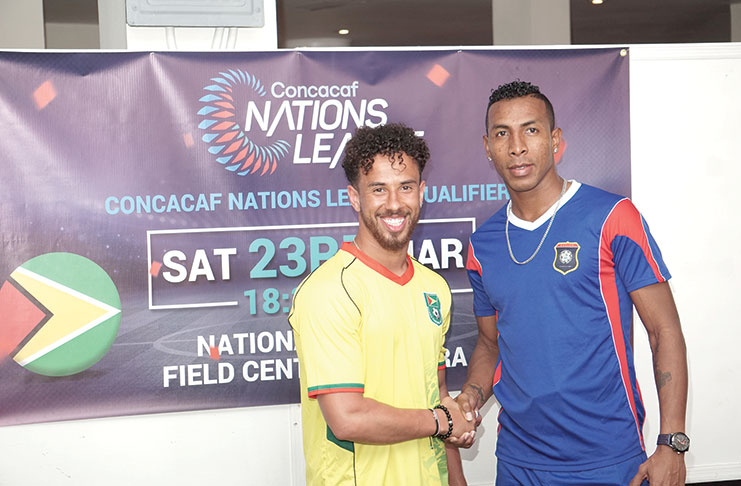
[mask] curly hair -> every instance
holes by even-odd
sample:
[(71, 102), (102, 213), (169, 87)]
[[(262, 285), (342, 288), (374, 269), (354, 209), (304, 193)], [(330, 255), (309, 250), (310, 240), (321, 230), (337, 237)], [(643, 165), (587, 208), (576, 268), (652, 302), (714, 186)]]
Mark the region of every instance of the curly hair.
[(496, 102), (504, 100), (509, 100), (521, 97), (532, 96), (541, 100), (545, 103), (546, 108), (546, 112), (548, 116), (551, 130), (555, 129), (555, 117), (553, 107), (549, 99), (540, 91), (539, 87), (528, 82), (517, 80), (498, 86), (496, 90), (492, 90), (485, 113), (485, 127), (487, 135), (488, 133), (488, 115), (490, 107)]
[(430, 155), (429, 149), (425, 141), (414, 133), (413, 129), (401, 123), (389, 123), (389, 124), (372, 127), (363, 126), (358, 128), (352, 138), (345, 147), (342, 164), (347, 180), (355, 187), (361, 170), (367, 175), (373, 167), (375, 155), (381, 155), (388, 156), (393, 162), (402, 152), (416, 161), (421, 175)]

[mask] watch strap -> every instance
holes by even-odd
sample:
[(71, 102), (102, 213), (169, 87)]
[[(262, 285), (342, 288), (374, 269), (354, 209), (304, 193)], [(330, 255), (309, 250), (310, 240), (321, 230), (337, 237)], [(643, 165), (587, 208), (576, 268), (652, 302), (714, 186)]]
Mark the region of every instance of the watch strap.
[(672, 434), (659, 434), (657, 438), (657, 440), (656, 444), (659, 445), (664, 445), (672, 447), (671, 446), (671, 438)]

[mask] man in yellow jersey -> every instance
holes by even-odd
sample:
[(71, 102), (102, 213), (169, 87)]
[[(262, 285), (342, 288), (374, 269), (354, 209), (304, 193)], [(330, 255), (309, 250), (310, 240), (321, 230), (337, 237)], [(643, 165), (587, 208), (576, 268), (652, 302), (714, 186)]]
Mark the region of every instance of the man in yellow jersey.
[[(430, 155), (426, 144), (412, 129), (399, 123), (358, 129), (346, 146), (342, 165), (349, 182), (348, 193), (352, 208), (358, 213), (359, 227), (354, 241), (344, 243), (338, 253), (310, 274), (296, 291), (289, 321), (294, 331), (300, 367), (303, 438), (308, 486), (342, 486), (441, 486), (449, 484), (445, 439), (452, 437), (469, 446), (474, 438), (473, 424), (466, 421), (456, 403), (449, 397), (445, 383), (444, 337), (450, 322), (451, 292), (444, 279), (409, 256), (407, 250), (411, 235), (418, 221), (425, 187), (420, 175)], [(457, 448), (449, 447), (450, 484), (465, 484)]]

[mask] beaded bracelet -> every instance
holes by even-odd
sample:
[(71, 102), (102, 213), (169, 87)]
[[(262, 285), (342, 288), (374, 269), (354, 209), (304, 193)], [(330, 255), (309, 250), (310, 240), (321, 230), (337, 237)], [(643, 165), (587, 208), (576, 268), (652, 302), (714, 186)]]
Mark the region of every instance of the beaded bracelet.
[(440, 423), (436, 413), (434, 409), (429, 409), (433, 416), (436, 424), (436, 431), (430, 436), (434, 437), (438, 435), (440, 430)]
[(453, 429), (453, 423), (452, 418), (447, 408), (443, 404), (439, 404), (434, 407), (436, 409), (441, 409), (445, 414), (448, 421), (449, 427), (447, 433), (443, 434), (438, 433), (433, 436), (443, 440), (444, 440), (451, 436)]

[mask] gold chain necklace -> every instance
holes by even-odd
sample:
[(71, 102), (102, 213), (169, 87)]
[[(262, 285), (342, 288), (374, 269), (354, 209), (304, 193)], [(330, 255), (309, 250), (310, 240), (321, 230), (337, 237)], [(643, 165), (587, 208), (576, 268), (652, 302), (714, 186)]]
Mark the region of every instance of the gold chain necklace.
[(523, 265), (529, 263), (536, 256), (545, 240), (550, 230), (556, 215), (556, 214), (560, 208), (560, 202), (566, 190), (567, 182), (564, 178), (562, 189), (556, 204), (557, 204), (546, 230), (537, 247), (530, 257), (523, 261), (518, 261), (513, 253), (510, 241), (508, 228), (510, 219), (512, 212), (511, 205), (512, 207), (511, 201), (507, 208), (507, 219), (505, 225), (505, 233), (509, 254), (513, 262), (519, 265)]

